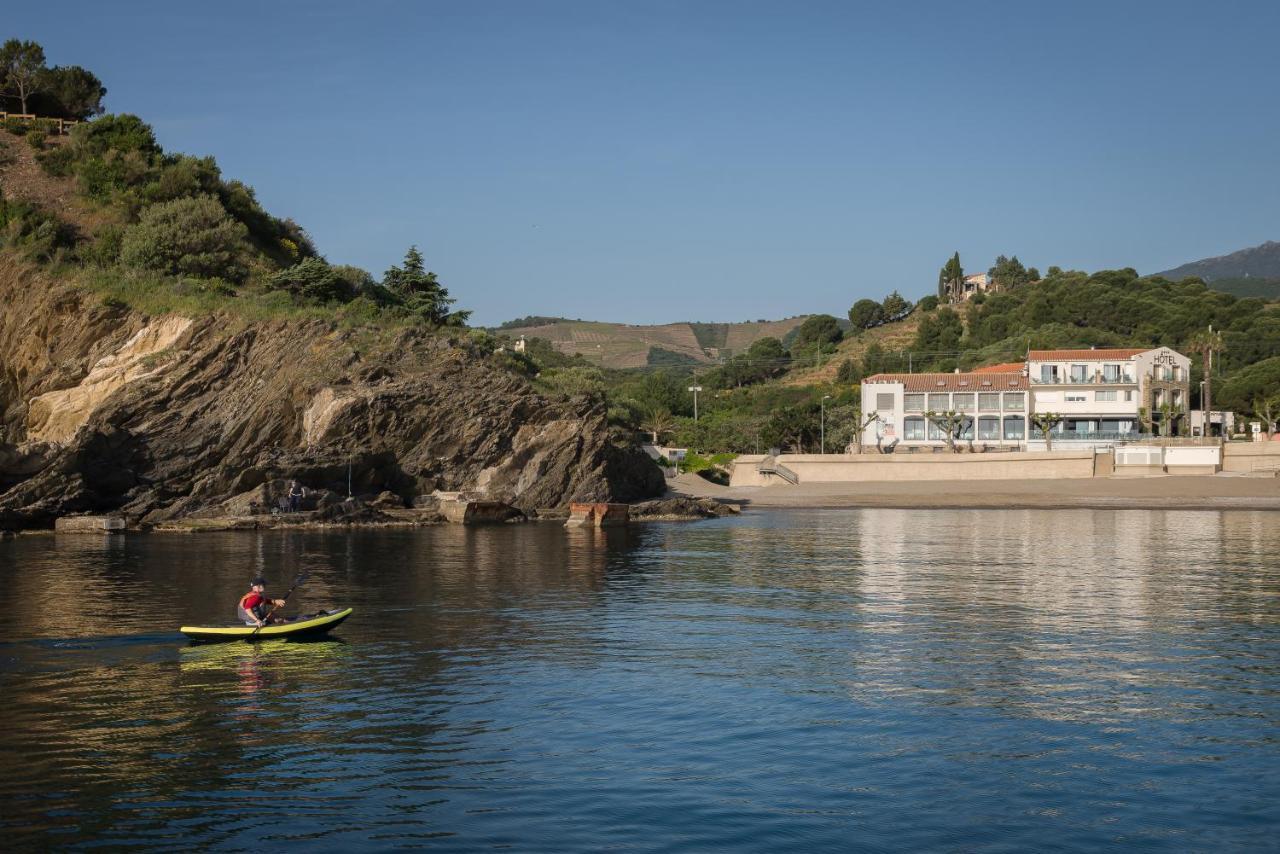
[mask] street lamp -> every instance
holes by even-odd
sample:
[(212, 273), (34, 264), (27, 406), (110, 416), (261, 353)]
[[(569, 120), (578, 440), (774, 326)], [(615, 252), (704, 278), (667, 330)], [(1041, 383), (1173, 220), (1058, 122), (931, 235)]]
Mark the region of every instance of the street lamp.
[(820, 421), (820, 453), (825, 455), (825, 400), (829, 399), (832, 395), (824, 395), (820, 401), (820, 408), (821, 412)]
[(694, 401), (694, 412), (695, 424), (698, 420), (698, 400), (697, 395), (703, 388), (699, 385), (691, 385), (687, 390), (693, 393)]

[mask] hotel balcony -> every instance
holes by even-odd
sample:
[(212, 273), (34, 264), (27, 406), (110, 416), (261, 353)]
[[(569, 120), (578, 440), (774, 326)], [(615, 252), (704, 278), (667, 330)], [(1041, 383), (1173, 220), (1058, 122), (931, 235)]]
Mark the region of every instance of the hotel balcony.
[(1030, 383), (1034, 385), (1136, 385), (1136, 381), (1132, 374), (1122, 374), (1112, 377), (1108, 377), (1101, 374), (1090, 376), (1072, 376), (1054, 375), (1049, 377), (1033, 376), (1029, 377)]

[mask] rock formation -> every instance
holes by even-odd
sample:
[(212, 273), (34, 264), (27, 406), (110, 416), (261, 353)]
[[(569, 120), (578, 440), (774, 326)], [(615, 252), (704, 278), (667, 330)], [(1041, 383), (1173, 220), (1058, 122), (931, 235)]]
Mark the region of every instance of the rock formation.
[(663, 492), (660, 472), (639, 449), (623, 441), (607, 424), (603, 405), (589, 398), (549, 401), (520, 377), (496, 366), (458, 333), (345, 329), (324, 320), (283, 320), (249, 323), (227, 316), (149, 317), (49, 279), (45, 273), (0, 259), (0, 529), (50, 526), (54, 517), (75, 512), (122, 512), (133, 524), (159, 522), (211, 509), (280, 479), (295, 478), (312, 489), (367, 495), (392, 492), (406, 502), (437, 489), (477, 491), (527, 510), (579, 501), (638, 500)]

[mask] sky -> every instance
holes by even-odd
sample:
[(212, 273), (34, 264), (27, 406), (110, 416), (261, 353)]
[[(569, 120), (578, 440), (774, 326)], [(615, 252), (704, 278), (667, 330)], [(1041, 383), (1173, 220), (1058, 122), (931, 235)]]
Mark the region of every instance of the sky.
[(1131, 266), (1146, 274), (1280, 237), (1280, 2), (935, 3), (775, 2), (481, 2), (82, 2), (8, 4), (0, 35), (40, 41), (51, 64), (80, 64), (103, 78), (109, 111), (135, 113), (151, 123), (166, 150), (216, 157), (225, 175), (251, 184), (269, 211), (301, 222), (330, 262), (356, 264), (379, 276), (413, 244), (479, 325), (534, 314), (637, 323), (771, 319), (815, 312), (843, 315), (855, 300), (899, 291), (913, 300), (935, 291), (939, 268), (957, 250), (968, 273), (984, 270), (1002, 253), (1032, 265), (1090, 270)]

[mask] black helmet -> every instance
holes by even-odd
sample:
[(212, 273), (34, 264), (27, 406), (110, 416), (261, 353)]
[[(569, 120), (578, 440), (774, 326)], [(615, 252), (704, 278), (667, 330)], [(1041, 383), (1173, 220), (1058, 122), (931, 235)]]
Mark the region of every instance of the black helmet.
[(266, 586), (266, 579), (259, 575), (253, 578), (250, 584), (251, 587), (256, 586)]

